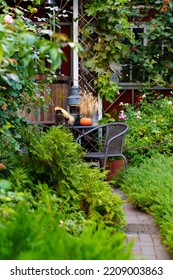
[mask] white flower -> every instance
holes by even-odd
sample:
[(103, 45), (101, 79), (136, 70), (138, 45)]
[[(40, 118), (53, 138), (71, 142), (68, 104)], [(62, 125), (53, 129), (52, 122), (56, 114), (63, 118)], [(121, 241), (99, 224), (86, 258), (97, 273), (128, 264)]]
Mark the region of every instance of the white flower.
[(172, 105), (172, 101), (168, 101), (168, 105)]
[(136, 118), (141, 119), (141, 115), (139, 114), (142, 112), (138, 111), (135, 113)]
[(119, 106), (123, 106), (124, 104), (125, 103), (121, 102), (120, 101)]
[(158, 121), (154, 120), (152, 121), (155, 123)]

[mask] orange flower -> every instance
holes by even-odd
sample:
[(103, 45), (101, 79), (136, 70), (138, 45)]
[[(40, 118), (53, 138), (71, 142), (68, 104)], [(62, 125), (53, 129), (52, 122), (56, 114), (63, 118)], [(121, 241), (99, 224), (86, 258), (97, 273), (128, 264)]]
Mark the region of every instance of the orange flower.
[(166, 11), (168, 10), (168, 6), (164, 5), (163, 6), (161, 9), (161, 11), (165, 12)]
[(36, 9), (35, 7), (33, 10), (34, 13), (37, 13), (38, 11), (37, 7)]

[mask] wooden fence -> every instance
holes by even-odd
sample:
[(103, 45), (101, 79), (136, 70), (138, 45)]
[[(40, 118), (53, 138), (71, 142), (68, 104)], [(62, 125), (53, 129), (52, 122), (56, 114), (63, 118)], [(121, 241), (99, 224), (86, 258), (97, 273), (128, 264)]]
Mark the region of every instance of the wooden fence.
[[(59, 76), (54, 82), (53, 84), (49, 85), (51, 92), (50, 100), (48, 106), (48, 111), (46, 111), (42, 108), (39, 109), (39, 114), (36, 116), (33, 109), (28, 115), (25, 109), (22, 113), (22, 116), (25, 116), (31, 123), (44, 124), (53, 124), (55, 123), (54, 118), (54, 107), (59, 106), (65, 109), (66, 111), (67, 107), (67, 97), (69, 96), (70, 88), (70, 77), (66, 76)], [(43, 79), (43, 76), (37, 77), (38, 79)]]

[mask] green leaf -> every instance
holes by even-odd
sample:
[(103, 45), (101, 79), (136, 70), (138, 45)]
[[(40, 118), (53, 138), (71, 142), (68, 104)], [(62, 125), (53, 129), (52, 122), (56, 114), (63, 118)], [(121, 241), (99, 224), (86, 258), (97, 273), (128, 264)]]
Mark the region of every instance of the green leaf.
[(11, 187), (11, 182), (7, 181), (9, 180), (1, 179), (0, 182), (0, 189), (7, 190), (9, 190)]
[(13, 73), (10, 73), (5, 75), (10, 79), (11, 79), (16, 82), (19, 82), (19, 78), (17, 74)]
[(25, 33), (23, 34), (22, 35), (22, 42), (27, 45), (32, 46), (35, 42), (36, 39), (34, 35), (26, 33)]
[(0, 46), (0, 62), (1, 62), (3, 55), (3, 49), (1, 44)]
[(27, 114), (29, 114), (31, 111), (31, 109), (29, 108), (26, 109)]
[(57, 59), (57, 48), (53, 48), (49, 49), (49, 54), (52, 61), (55, 61), (53, 60)]

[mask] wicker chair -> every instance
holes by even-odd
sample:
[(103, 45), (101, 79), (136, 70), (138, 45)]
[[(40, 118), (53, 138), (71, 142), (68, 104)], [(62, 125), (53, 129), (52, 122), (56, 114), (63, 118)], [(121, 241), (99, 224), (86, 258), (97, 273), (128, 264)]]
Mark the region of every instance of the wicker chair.
[(85, 132), (76, 139), (76, 141), (82, 145), (86, 150), (86, 154), (84, 156), (84, 160), (89, 161), (98, 161), (99, 163), (99, 167), (105, 170), (106, 166), (107, 158), (114, 157), (121, 157), (124, 161), (124, 166), (126, 170), (127, 168), (127, 162), (126, 158), (123, 154), (124, 141), (126, 133), (128, 130), (128, 125), (124, 123), (118, 122), (114, 122), (116, 123), (111, 123), (103, 125), (100, 125), (86, 132)]

